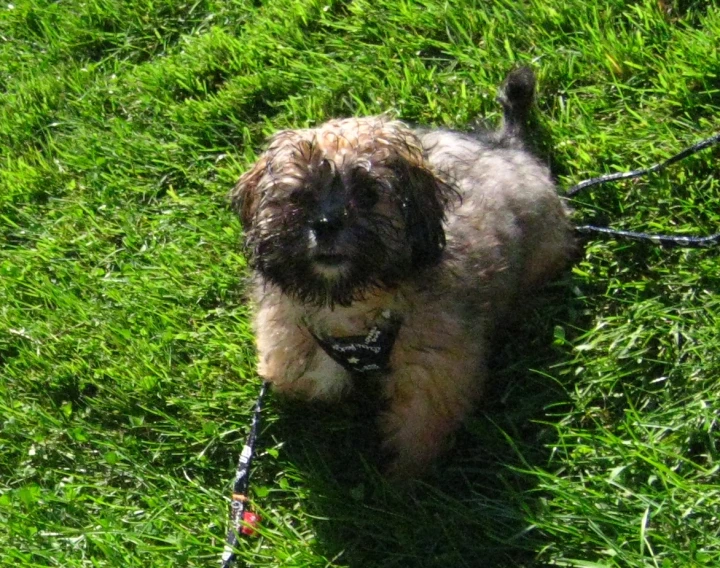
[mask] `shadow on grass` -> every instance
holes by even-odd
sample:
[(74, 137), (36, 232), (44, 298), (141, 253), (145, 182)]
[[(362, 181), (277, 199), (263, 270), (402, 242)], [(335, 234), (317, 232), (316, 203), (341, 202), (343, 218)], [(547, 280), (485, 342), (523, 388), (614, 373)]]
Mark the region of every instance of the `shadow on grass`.
[(568, 403), (562, 387), (550, 377), (552, 366), (567, 358), (567, 347), (553, 345), (553, 327), (561, 322), (584, 329), (582, 317), (572, 294), (570, 278), (547, 291), (523, 323), (497, 340), (488, 392), (481, 405), (455, 437), (453, 447), (424, 479), (398, 484), (388, 483), (380, 474), (379, 442), (374, 423), (375, 410), (369, 398), (358, 393), (340, 405), (328, 406), (284, 402), (274, 398), (281, 417), (267, 434), (284, 442), (283, 462), (301, 478), (308, 491), (307, 510), (315, 518), (316, 552), (340, 565), (354, 568), (426, 566), (532, 566), (544, 538), (526, 520), (540, 499), (532, 469), (547, 467), (549, 446), (555, 431), (547, 416), (549, 408), (558, 415)]

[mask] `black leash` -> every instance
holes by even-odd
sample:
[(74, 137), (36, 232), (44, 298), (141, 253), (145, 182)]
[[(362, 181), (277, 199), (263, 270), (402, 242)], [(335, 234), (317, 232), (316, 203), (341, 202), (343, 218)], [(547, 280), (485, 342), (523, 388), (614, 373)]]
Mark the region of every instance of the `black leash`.
[(639, 232), (619, 230), (610, 228), (591, 225), (575, 226), (575, 231), (580, 234), (595, 234), (599, 233), (631, 240), (647, 241), (665, 248), (708, 248), (720, 244), (720, 233), (704, 237), (692, 236), (685, 236), (663, 235)]
[(222, 557), (222, 568), (230, 568), (236, 559), (235, 549), (239, 541), (239, 534), (250, 535), (255, 535), (255, 527), (259, 521), (259, 516), (246, 508), (248, 501), (248, 491), (251, 468), (260, 422), (263, 399), (268, 389), (269, 384), (266, 380), (262, 385), (254, 406), (250, 430), (244, 447), (240, 455), (236, 471), (231, 500), (230, 519), (230, 527), (227, 534), (225, 546)]
[(570, 197), (590, 187), (618, 180), (631, 179), (652, 173), (660, 171), (673, 164), (687, 157), (713, 145), (720, 142), (720, 133), (719, 133), (699, 142), (664, 161), (649, 167), (633, 170), (629, 172), (621, 172), (600, 176), (582, 181), (567, 190), (566, 195)]
[[(575, 231), (580, 234), (592, 234), (596, 233), (634, 240), (648, 241), (666, 248), (680, 247), (689, 248), (702, 248), (714, 246), (720, 244), (720, 232), (706, 237), (696, 236), (684, 236), (662, 235), (640, 232), (618, 230), (592, 225), (575, 226)], [(615, 181), (635, 178), (660, 171), (673, 164), (689, 156), (720, 142), (720, 132), (695, 144), (664, 161), (648, 167), (635, 170), (604, 175), (582, 181), (567, 190), (566, 196), (570, 197), (588, 188), (598, 185)]]

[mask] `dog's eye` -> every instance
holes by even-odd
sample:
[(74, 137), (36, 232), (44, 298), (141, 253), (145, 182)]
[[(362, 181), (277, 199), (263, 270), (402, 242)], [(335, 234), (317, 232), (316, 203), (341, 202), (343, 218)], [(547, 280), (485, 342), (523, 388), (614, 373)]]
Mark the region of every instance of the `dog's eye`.
[(300, 207), (306, 207), (312, 204), (313, 199), (312, 194), (308, 191), (303, 188), (301, 189), (296, 189), (290, 193), (289, 197), (289, 201), (293, 204)]
[(358, 207), (364, 209), (370, 209), (375, 206), (379, 198), (378, 190), (374, 187), (369, 185), (364, 185), (364, 186), (357, 188), (353, 196), (353, 203)]

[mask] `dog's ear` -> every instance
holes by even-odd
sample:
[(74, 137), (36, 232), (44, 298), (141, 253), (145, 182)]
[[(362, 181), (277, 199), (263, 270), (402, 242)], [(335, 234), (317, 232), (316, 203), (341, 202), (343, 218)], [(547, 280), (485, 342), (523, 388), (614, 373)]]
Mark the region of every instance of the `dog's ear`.
[(455, 191), (451, 186), (437, 176), (423, 164), (414, 163), (414, 161), (398, 157), (389, 164), (395, 175), (398, 193), (405, 218), (407, 236), (411, 245), (413, 266), (418, 267), (431, 265), (438, 261), (445, 245), (445, 235), (443, 224), (448, 203)]
[(267, 158), (263, 155), (253, 166), (253, 167), (242, 175), (237, 183), (230, 192), (229, 196), (232, 207), (240, 217), (244, 229), (248, 229), (252, 225), (260, 199), (258, 185), (266, 170), (267, 166)]

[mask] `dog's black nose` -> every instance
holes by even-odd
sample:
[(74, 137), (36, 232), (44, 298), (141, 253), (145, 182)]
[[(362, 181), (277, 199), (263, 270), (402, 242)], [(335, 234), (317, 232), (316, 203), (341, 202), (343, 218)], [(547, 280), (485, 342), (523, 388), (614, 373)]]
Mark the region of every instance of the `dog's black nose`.
[(318, 240), (326, 240), (332, 238), (343, 228), (347, 213), (344, 208), (331, 211), (326, 211), (322, 212), (312, 221), (311, 226), (314, 233)]

